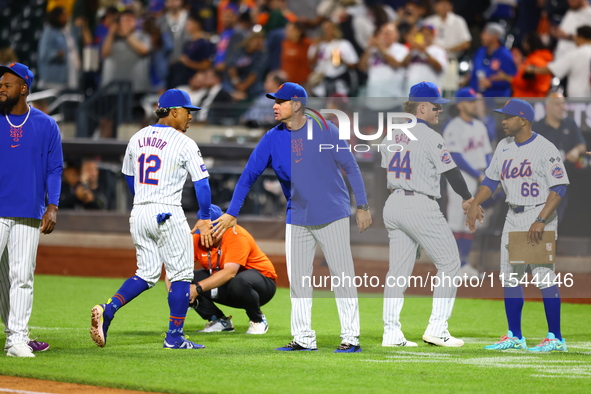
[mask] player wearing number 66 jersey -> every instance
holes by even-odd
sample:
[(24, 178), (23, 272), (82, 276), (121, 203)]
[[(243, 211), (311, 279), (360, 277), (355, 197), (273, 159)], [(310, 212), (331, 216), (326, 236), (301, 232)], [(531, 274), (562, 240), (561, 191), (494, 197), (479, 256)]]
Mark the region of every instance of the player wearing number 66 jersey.
[[(438, 270), (437, 277), (456, 277), (460, 268), (460, 257), (454, 237), (436, 201), (440, 196), (440, 175), (444, 174), (455, 192), (462, 196), (464, 209), (468, 208), (472, 197), (460, 172), (447, 149), (444, 139), (428, 125), (438, 123), (438, 116), (442, 109), (441, 104), (449, 102), (441, 97), (437, 86), (429, 82), (422, 82), (411, 87), (409, 101), (404, 103), (404, 111), (417, 117), (417, 124), (410, 130), (417, 140), (412, 140), (403, 131), (393, 134), (391, 139), (384, 139), (380, 148), (382, 155), (382, 167), (387, 168), (387, 185), (391, 193), (385, 204), (383, 216), (390, 240), (389, 257), (389, 269), (386, 280), (389, 285), (385, 287), (383, 316), (384, 324), (383, 346), (418, 346), (415, 342), (407, 341), (401, 330), (400, 315), (404, 300), (404, 296), (414, 265), (418, 248), (422, 247), (433, 261)], [(453, 347), (463, 346), (464, 342), (450, 335), (447, 322), (451, 315), (457, 290), (451, 280), (434, 287), (432, 315), (422, 339), (427, 343), (440, 346)]]
[[(504, 114), (503, 129), (507, 137), (498, 144), (490, 165), (486, 171), (486, 177), (478, 191), (468, 213), (466, 223), (471, 231), (475, 231), (475, 222), (482, 219), (482, 214), (476, 207), (490, 197), (500, 182), (503, 187), (509, 208), (502, 233), (500, 271), (504, 289), (505, 309), (508, 322), (508, 334), (501, 337), (500, 341), (484, 348), (492, 350), (515, 349), (526, 349), (527, 345), (521, 330), (521, 313), (524, 303), (524, 293), (519, 281), (526, 272), (527, 265), (523, 264), (509, 265), (508, 247), (509, 231), (528, 231), (528, 243), (539, 242), (545, 230), (556, 231), (558, 223), (556, 209), (565, 193), (569, 181), (558, 149), (548, 140), (532, 131), (532, 123), (534, 119), (534, 109), (529, 103), (518, 99), (510, 99), (503, 108), (496, 111)], [(554, 350), (567, 351), (566, 343), (562, 337), (560, 327), (560, 309), (561, 301), (554, 271), (554, 264), (534, 264), (530, 266), (534, 283), (541, 289), (549, 332), (546, 338), (537, 346), (528, 350), (546, 352)]]
[(212, 243), (210, 213), (211, 197), (207, 171), (196, 143), (184, 134), (192, 118), (190, 111), (200, 109), (192, 105), (188, 94), (182, 90), (170, 89), (159, 98), (158, 108), (155, 112), (159, 119), (157, 124), (144, 128), (132, 136), (127, 147), (122, 170), (134, 195), (134, 202), (130, 220), (130, 229), (137, 252), (137, 267), (136, 275), (128, 279), (106, 304), (97, 305), (92, 310), (90, 336), (100, 348), (106, 345), (107, 331), (116, 312), (123, 306), (156, 283), (160, 277), (163, 262), (171, 284), (168, 294), (168, 301), (170, 309), (169, 330), (164, 341), (164, 348), (177, 349), (195, 349), (204, 347), (187, 340), (183, 334), (184, 322), (189, 303), (190, 284), (193, 278), (193, 248), (191, 232), (181, 205), (181, 194), (188, 172), (191, 176), (201, 208), (200, 219), (197, 223), (203, 243), (208, 246)]

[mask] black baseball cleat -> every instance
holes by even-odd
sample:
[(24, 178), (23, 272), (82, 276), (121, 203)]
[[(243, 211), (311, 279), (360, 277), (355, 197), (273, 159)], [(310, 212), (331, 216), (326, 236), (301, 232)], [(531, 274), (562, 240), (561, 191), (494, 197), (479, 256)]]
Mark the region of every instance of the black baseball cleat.
[(306, 348), (294, 341), (292, 341), (292, 342), (283, 347), (276, 348), (275, 350), (282, 351), (316, 351), (319, 349), (315, 348)]
[(332, 353), (352, 353), (361, 352), (362, 350), (360, 346), (358, 345), (354, 345), (347, 343), (341, 343), (341, 345)]

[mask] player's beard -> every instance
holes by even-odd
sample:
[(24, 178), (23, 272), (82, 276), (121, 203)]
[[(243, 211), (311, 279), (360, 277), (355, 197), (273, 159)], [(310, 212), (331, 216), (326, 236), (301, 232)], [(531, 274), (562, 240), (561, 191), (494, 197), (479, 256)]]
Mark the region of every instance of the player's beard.
[(0, 100), (0, 111), (4, 113), (5, 114), (9, 114), (12, 110), (15, 105), (19, 102), (19, 96), (15, 97), (11, 97), (13, 98), (8, 97), (7, 96), (5, 100)]

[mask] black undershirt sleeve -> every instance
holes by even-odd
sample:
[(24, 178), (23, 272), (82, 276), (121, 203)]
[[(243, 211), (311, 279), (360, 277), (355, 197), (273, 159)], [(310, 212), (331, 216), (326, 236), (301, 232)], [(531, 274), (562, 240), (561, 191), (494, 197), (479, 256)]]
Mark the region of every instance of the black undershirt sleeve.
[(458, 167), (456, 167), (451, 170), (447, 171), (443, 173), (453, 189), (453, 190), (463, 198), (463, 200), (469, 200), (472, 196), (468, 189), (465, 181)]

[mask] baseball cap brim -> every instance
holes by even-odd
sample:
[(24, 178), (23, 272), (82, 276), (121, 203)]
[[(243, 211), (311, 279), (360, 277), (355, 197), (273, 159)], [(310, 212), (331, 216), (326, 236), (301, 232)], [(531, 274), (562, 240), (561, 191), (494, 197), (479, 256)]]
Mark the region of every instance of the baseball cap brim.
[(268, 93), (267, 92), (266, 97), (270, 99), (290, 100), (302, 100), (306, 99), (302, 97), (288, 97), (290, 98), (283, 97), (279, 97), (275, 94), (277, 93)]
[(0, 75), (2, 75), (7, 72), (8, 72), (24, 80), (28, 87), (29, 86), (30, 86), (26, 79), (21, 75), (16, 72), (11, 68), (7, 66), (0, 66)]
[(412, 101), (417, 102), (428, 102), (436, 104), (444, 104), (450, 102), (450, 100), (440, 97), (414, 97), (409, 99)]
[(201, 110), (201, 108), (196, 106), (191, 105), (189, 106), (183, 106), (183, 108), (194, 110)]

